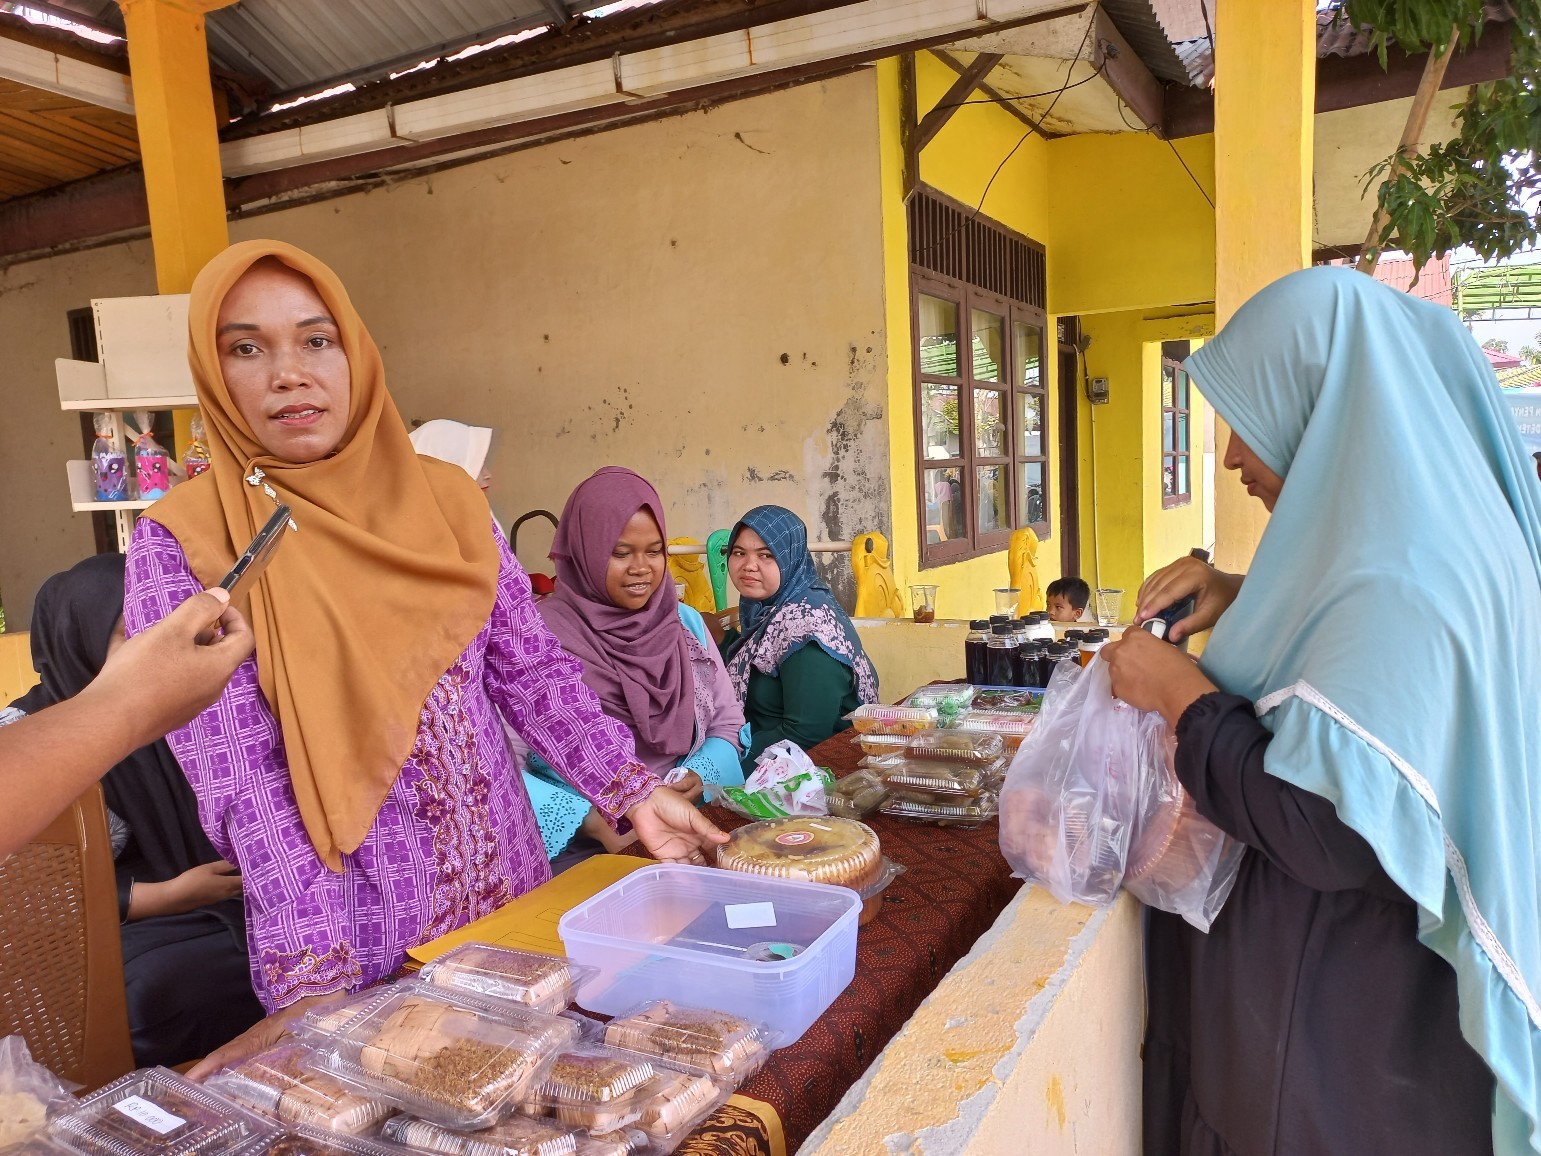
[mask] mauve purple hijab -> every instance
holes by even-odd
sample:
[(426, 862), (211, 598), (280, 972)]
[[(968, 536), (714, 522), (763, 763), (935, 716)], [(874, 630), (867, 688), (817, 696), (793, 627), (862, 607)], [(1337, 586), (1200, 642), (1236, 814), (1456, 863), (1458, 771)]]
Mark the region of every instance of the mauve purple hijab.
[(695, 735), (693, 680), (684, 626), (678, 615), (676, 590), (668, 572), (644, 608), (632, 612), (614, 605), (606, 592), (606, 571), (616, 543), (628, 520), (644, 507), (651, 513), (666, 541), (663, 507), (655, 488), (632, 470), (607, 465), (575, 488), (563, 510), (550, 554), (557, 571), (556, 591), (538, 604), (541, 614), (564, 648), (583, 663), (583, 681), (598, 695), (606, 714), (628, 725), (636, 736), (640, 756), (651, 763), (650, 753), (678, 758), (690, 753)]

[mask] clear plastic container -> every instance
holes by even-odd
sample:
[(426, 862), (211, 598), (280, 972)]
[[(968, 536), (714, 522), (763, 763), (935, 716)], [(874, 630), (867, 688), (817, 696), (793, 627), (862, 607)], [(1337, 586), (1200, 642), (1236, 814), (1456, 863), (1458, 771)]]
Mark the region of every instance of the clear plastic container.
[(649, 1139), (648, 1151), (656, 1156), (672, 1152), (698, 1123), (728, 1099), (730, 1091), (718, 1081), (699, 1073), (671, 1071), (661, 1071), (653, 1082), (636, 1093), (643, 1104), (643, 1112), (636, 1125)]
[(614, 1131), (640, 1121), (646, 1104), (639, 1090), (652, 1085), (660, 1071), (651, 1057), (591, 1042), (559, 1053), (547, 1066), (538, 1085), (525, 1098), (520, 1109), (527, 1114), (552, 1116), (561, 1124), (603, 1133)]
[[(559, 931), (569, 957), (600, 970), (583, 995), (585, 1007), (600, 1013), (619, 1016), (648, 998), (715, 1008), (764, 1024), (781, 1035), (780, 1047), (797, 1040), (854, 977), (857, 925), (862, 898), (847, 888), (673, 864), (661, 864), (634, 871), (561, 917)], [(789, 958), (761, 959), (766, 943), (795, 949)]]
[(985, 733), (999, 735), (1008, 754), (1013, 754), (1036, 723), (1038, 714), (1010, 711), (996, 711), (970, 710), (960, 715), (955, 727), (956, 731), (966, 733)]
[(206, 1086), (245, 1106), (274, 1117), (285, 1124), (307, 1126), (321, 1131), (354, 1134), (368, 1132), (393, 1113), (390, 1104), (342, 1084), (318, 1069), (315, 1051), (300, 1041), (288, 1040), (247, 1058), (209, 1078)]
[(906, 821), (956, 827), (976, 827), (996, 817), (998, 813), (997, 799), (993, 794), (974, 799), (945, 802), (923, 801), (917, 798), (893, 795), (884, 804), (881, 813), (888, 817)]
[(636, 1128), (603, 1134), (579, 1134), (575, 1156), (630, 1156), (648, 1151), (650, 1146), (646, 1134)]
[(78, 1105), (59, 1115), (50, 1125), (50, 1138), (85, 1156), (159, 1154), (170, 1156), (217, 1156), (242, 1152), (278, 1130), (244, 1109), (167, 1069), (157, 1068), (132, 1072), (82, 1099)]
[(1027, 688), (979, 687), (969, 709), (981, 711), (1004, 711), (1022, 713), (1034, 713), (1040, 709), (1044, 695), (1041, 689)]
[(971, 706), (977, 689), (972, 684), (958, 684), (946, 684), (924, 687), (911, 694), (904, 705), (909, 707), (937, 709), (944, 726), (958, 714)]
[(409, 1149), (387, 1141), (300, 1126), (277, 1135), (241, 1152), (241, 1156), (410, 1156)]
[(862, 736), (858, 742), (866, 755), (879, 758), (896, 755), (982, 767), (988, 766), (1001, 758), (1004, 752), (1004, 744), (999, 735), (988, 732), (963, 732), (954, 730), (924, 732), (913, 736)]
[(617, 1048), (648, 1055), (711, 1074), (739, 1087), (761, 1068), (775, 1044), (775, 1037), (764, 1025), (729, 1013), (683, 1005), (655, 999), (613, 1019), (604, 1029), (605, 1042)]
[(455, 948), (422, 968), (421, 979), (434, 986), (451, 988), (555, 1014), (568, 1006), (583, 983), (593, 976), (592, 969), (576, 967), (568, 959), (481, 943), (467, 943)]
[(915, 790), (962, 800), (979, 797), (988, 790), (982, 768), (901, 758), (880, 760), (872, 768), (880, 774), (888, 790)]
[(827, 794), (826, 801), (830, 814), (839, 817), (851, 819), (864, 819), (876, 811), (886, 796), (887, 790), (879, 775), (869, 770), (861, 769), (839, 780)]
[(888, 706), (879, 704), (866, 704), (846, 716), (859, 734), (913, 735), (923, 731), (936, 729), (940, 724), (940, 713), (933, 707)]
[(432, 1122), (403, 1115), (394, 1117), (385, 1124), (384, 1137), (414, 1149), (456, 1156), (571, 1156), (578, 1152), (582, 1134), (548, 1119), (537, 1119), (521, 1114), (513, 1114), (487, 1129), (468, 1133), (448, 1129)]
[(574, 1021), (506, 1004), (493, 1011), (478, 1001), (455, 999), (452, 993), (418, 982), (405, 982), (388, 989), (377, 1003), (355, 1016), (317, 1056), (329, 1074), (412, 1113), (455, 1128), (474, 1129), (492, 1125), (505, 1107), (526, 1095), (543, 1063), (553, 1054), (577, 1042), (580, 1030)]

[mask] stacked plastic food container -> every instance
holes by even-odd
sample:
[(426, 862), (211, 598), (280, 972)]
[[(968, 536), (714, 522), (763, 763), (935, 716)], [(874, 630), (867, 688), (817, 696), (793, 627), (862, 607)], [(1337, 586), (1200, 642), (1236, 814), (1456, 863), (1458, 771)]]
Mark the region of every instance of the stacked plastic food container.
[(473, 943), (460, 946), (426, 967), (417, 977), (324, 1004), (304, 1017), (293, 1037), (227, 1068), (200, 1086), (162, 1068), (137, 1072), (102, 1089), (56, 1117), (42, 1143), (85, 1155), (145, 1153), (258, 1156), (431, 1152), (480, 1156), (658, 1156), (673, 1151), (686, 1134), (758, 1070), (779, 1038), (761, 1023), (739, 1015), (657, 999), (642, 1002), (605, 1023), (571, 1010), (570, 1004), (596, 971), (562, 958)]
[(902, 706), (864, 705), (849, 716), (864, 756), (859, 770), (839, 781), (830, 800), (831, 813), (855, 818), (877, 813), (907, 821), (966, 827), (977, 826), (997, 816), (999, 791), (1012, 756), (1035, 724), (1043, 692), (1030, 688), (981, 687), (970, 684), (941, 684), (917, 690)]

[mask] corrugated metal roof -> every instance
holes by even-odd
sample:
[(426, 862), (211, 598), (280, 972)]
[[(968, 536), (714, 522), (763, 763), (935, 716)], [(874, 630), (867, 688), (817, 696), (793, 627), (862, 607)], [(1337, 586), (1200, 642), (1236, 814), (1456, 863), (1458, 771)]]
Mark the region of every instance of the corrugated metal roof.
[(1101, 6), (1146, 66), (1158, 79), (1184, 85), (1191, 84), (1188, 72), (1161, 24), (1149, 0), (1102, 0)]

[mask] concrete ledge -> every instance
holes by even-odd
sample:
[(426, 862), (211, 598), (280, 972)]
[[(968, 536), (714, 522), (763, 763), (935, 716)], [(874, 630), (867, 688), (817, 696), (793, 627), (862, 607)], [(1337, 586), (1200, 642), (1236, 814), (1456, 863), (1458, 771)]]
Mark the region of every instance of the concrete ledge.
[(1140, 1042), (1143, 1026), (1141, 907), (1126, 896), (1106, 911), (1060, 905), (1039, 888), (1024, 888), (992, 928), (956, 966), (799, 1151), (799, 1156), (1002, 1154), (1140, 1156)]

